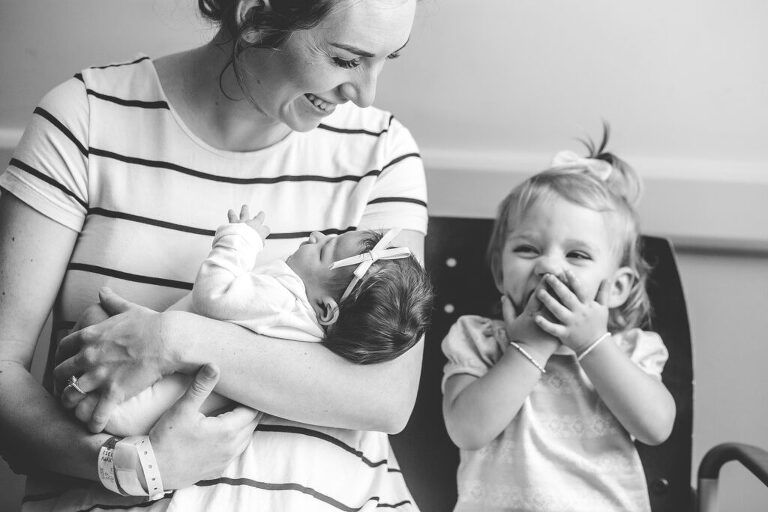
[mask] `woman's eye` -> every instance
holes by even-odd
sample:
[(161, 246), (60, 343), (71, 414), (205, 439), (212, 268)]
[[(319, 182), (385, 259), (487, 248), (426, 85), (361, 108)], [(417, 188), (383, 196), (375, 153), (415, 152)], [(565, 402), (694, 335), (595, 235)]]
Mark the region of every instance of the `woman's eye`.
[(354, 68), (360, 65), (360, 59), (356, 59), (346, 60), (338, 57), (334, 57), (333, 62), (338, 66), (342, 68), (349, 69)]

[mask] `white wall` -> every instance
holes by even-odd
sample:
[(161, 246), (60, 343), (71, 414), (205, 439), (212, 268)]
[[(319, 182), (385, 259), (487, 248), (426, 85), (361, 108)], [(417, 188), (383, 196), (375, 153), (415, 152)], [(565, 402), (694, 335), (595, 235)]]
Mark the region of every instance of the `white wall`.
[[(556, 149), (579, 149), (573, 138), (598, 133), (601, 119), (610, 121), (614, 130), (613, 149), (637, 167), (648, 185), (641, 208), (647, 233), (670, 235), (678, 246), (695, 342), (694, 468), (707, 448), (728, 439), (768, 446), (767, 372), (761, 366), (768, 356), (763, 317), (768, 305), (768, 163), (763, 151), (768, 134), (768, 66), (764, 65), (768, 38), (768, 4), (759, 0), (695, 0), (628, 2), (609, 0), (484, 0), (477, 2), (421, 0), (420, 14), (411, 41), (400, 60), (388, 64), (380, 82), (379, 105), (393, 110), (411, 129), (420, 143), (429, 175), (431, 213), (490, 217), (503, 193), (525, 175), (543, 167)], [(0, 155), (5, 161), (38, 100), (46, 91), (84, 67), (128, 59), (140, 52), (155, 56), (196, 45), (211, 35), (195, 14), (193, 0), (24, 0), (0, 0)], [(768, 493), (736, 466), (725, 467), (721, 510), (760, 511), (768, 509)], [(11, 510), (19, 492), (5, 472), (0, 478), (0, 510)]]

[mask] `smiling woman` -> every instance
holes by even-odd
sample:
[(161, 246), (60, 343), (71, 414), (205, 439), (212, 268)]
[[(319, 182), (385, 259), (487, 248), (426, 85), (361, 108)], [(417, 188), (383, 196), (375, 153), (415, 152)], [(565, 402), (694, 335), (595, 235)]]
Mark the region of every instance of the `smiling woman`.
[[(195, 49), (155, 59), (142, 55), (132, 61), (85, 69), (51, 91), (38, 106), (6, 172), (0, 178), (0, 362), (0, 415), (3, 455), (18, 470), (31, 474), (23, 510), (78, 510), (95, 508), (157, 510), (355, 510), (375, 506), (416, 510), (384, 432), (396, 432), (405, 426), (415, 399), (423, 342), (386, 364), (357, 365), (338, 357), (322, 345), (275, 340), (194, 313), (164, 310), (188, 292), (225, 211), (243, 203), (267, 213), (272, 229), (258, 262), (285, 258), (315, 231), (314, 238), (364, 229), (404, 229), (392, 245), (406, 246), (421, 260), (427, 221), (425, 180), (419, 152), (408, 130), (389, 113), (372, 107), (378, 75), (409, 39), (417, 0), (334, 1), (264, 0), (200, 1), (201, 12), (222, 25), (212, 42)], [(116, 405), (169, 373), (197, 375), (185, 396), (154, 425), (147, 438), (123, 440), (101, 432)], [(62, 363), (45, 377), (46, 391), (28, 373), (38, 334), (50, 309), (54, 317), (52, 342)], [(216, 385), (216, 392), (245, 406), (217, 417), (202, 417), (197, 408)], [(157, 461), (152, 468), (120, 457), (150, 443)], [(89, 433), (50, 394), (57, 383), (63, 405), (88, 423)], [(89, 327), (63, 338), (87, 309)], [(163, 482), (147, 502), (152, 476)], [(253, 408), (267, 413), (255, 430)], [(85, 403), (92, 403), (92, 414), (83, 415)], [(88, 307), (99, 300), (103, 313)], [(200, 490), (212, 491), (199, 500)]]

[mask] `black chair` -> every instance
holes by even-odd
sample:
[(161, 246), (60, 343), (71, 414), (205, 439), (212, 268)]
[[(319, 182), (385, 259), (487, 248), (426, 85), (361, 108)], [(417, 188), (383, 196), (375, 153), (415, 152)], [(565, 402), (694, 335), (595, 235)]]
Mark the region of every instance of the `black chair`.
[[(432, 326), (427, 335), (419, 394), (414, 412), (405, 430), (391, 439), (406, 480), (422, 512), (446, 512), (453, 509), (457, 496), (455, 477), (459, 459), (458, 450), (447, 435), (442, 417), (440, 384), (445, 360), (439, 345), (452, 324), (461, 315), (474, 314), (498, 318), (498, 294), (485, 261), (485, 251), (493, 223), (491, 219), (431, 217), (426, 244), (425, 265), (431, 276), (437, 296)], [(667, 441), (654, 447), (636, 443), (647, 476), (652, 512), (680, 512), (693, 510), (696, 502), (691, 486), (693, 373), (692, 366), (691, 340), (685, 301), (673, 249), (668, 240), (646, 235), (643, 239), (643, 254), (653, 268), (648, 284), (653, 313), (650, 329), (660, 333), (671, 355), (662, 376), (677, 405), (677, 415), (672, 433)], [(704, 482), (699, 488), (706, 490), (699, 501), (699, 510), (707, 510), (715, 502), (717, 474), (726, 461), (739, 460), (768, 486), (768, 452), (743, 445), (717, 446), (701, 463), (700, 476)]]

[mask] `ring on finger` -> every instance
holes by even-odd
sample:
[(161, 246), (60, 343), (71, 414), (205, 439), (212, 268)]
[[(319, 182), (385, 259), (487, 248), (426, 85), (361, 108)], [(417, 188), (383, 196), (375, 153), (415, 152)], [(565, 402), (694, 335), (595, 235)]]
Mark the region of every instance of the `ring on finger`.
[(78, 380), (74, 375), (69, 377), (67, 381), (67, 385), (65, 389), (70, 387), (79, 393), (83, 395), (87, 395), (87, 393), (80, 388), (77, 381)]

